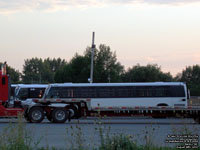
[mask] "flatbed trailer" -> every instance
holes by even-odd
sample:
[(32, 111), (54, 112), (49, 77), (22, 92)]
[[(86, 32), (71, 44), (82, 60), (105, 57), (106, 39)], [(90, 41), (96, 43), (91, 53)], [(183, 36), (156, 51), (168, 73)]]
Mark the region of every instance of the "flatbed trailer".
[(181, 118), (193, 118), (196, 122), (200, 123), (200, 106), (192, 106), (188, 105), (189, 93), (185, 84), (181, 82), (154, 82), (150, 83), (91, 83), (93, 84), (85, 83), (81, 83), (75, 84), (71, 83), (55, 84), (50, 84), (46, 90), (44, 94), (43, 98), (26, 101), (23, 105), (25, 109), (25, 113), (24, 114), (27, 121), (37, 123), (41, 122), (45, 117), (51, 122), (59, 123), (63, 123), (67, 120), (71, 121), (69, 120), (76, 118), (95, 116), (99, 117), (110, 116), (148, 116), (154, 118), (183, 117)]
[[(42, 121), (45, 117), (45, 115), (50, 122), (59, 123), (63, 123), (67, 120), (69, 121), (72, 119), (76, 118), (95, 117), (103, 117), (110, 116), (108, 117), (117, 116), (127, 116), (125, 117), (131, 116), (129, 117), (138, 116), (147, 116), (153, 118), (191, 118), (195, 120), (199, 125), (200, 123), (200, 107), (198, 106), (188, 106), (187, 108), (179, 107), (168, 107), (166, 106), (148, 107), (99, 107), (101, 106), (88, 109), (88, 105), (89, 101), (88, 99), (76, 100), (60, 100), (48, 101), (40, 100), (36, 99), (31, 105), (24, 105), (25, 107), (25, 118), (30, 122), (38, 123)], [(71, 114), (72, 113), (75, 115), (71, 116)]]

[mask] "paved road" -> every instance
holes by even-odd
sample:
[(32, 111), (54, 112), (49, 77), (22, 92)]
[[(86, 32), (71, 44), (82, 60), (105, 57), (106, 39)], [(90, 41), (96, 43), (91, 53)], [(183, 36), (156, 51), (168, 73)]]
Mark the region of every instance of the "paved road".
[[(123, 134), (131, 136), (138, 144), (145, 144), (147, 139), (152, 141), (155, 144), (161, 146), (174, 146), (171, 144), (166, 144), (165, 141), (167, 139), (167, 135), (172, 134), (183, 134), (188, 133), (200, 135), (200, 125), (195, 123), (192, 119), (160, 119), (138, 118), (109, 118), (100, 120), (96, 118), (89, 118), (85, 119), (73, 120), (71, 122), (67, 122), (64, 124), (54, 124), (50, 123), (46, 120), (39, 124), (35, 124), (29, 123), (25, 124), (28, 131), (35, 141), (37, 141), (37, 139), (41, 139), (39, 145), (44, 147), (48, 145), (48, 146), (63, 147), (61, 148), (68, 147), (73, 143), (77, 145), (76, 143), (83, 143), (88, 146), (95, 146), (99, 144), (100, 140), (100, 135), (101, 129), (103, 132), (102, 136), (106, 137), (106, 135), (111, 136), (115, 134)], [(5, 127), (9, 126), (9, 122), (13, 122), (15, 126), (17, 121), (16, 119), (0, 119), (0, 132), (2, 132)]]

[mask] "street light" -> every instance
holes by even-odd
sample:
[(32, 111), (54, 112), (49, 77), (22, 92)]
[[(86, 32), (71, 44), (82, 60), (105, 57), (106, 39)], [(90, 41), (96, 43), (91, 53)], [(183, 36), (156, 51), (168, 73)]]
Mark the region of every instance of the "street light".
[(93, 68), (94, 54), (95, 45), (94, 42), (95, 36), (95, 32), (93, 32), (92, 37), (92, 42), (91, 55), (91, 64), (90, 77), (88, 80), (88, 82), (93, 83)]

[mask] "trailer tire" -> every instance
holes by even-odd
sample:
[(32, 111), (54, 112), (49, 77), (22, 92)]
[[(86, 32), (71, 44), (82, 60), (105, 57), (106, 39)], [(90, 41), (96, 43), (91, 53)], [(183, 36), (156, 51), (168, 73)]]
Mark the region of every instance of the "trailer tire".
[(70, 118), (77, 118), (78, 112), (77, 106), (76, 108), (74, 105), (71, 105), (67, 107), (68, 112), (69, 110)]
[(68, 118), (68, 111), (64, 108), (57, 108), (53, 110), (52, 115), (52, 122), (55, 123), (64, 123)]
[(27, 122), (31, 122), (32, 121), (28, 118), (30, 117), (24, 117)]
[(47, 115), (47, 119), (51, 122), (52, 122), (52, 116), (51, 115)]
[(200, 124), (200, 117), (195, 117), (194, 120), (196, 123)]
[(44, 117), (44, 110), (40, 107), (34, 107), (31, 109), (30, 110), (27, 118), (29, 118), (27, 119), (31, 121), (29, 122), (35, 123), (39, 123), (43, 121)]

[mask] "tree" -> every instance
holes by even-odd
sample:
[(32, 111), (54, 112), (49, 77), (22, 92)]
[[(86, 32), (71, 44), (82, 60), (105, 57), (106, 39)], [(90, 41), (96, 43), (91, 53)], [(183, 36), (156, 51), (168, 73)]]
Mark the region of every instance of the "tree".
[(67, 62), (63, 59), (59, 58), (56, 59), (56, 58), (51, 59), (49, 58), (45, 59), (44, 58), (44, 63), (47, 63), (49, 65), (50, 69), (50, 71), (54, 73), (61, 67), (65, 65), (66, 65)]
[(122, 75), (123, 82), (155, 82), (162, 81), (164, 82), (169, 81), (173, 81), (173, 78), (171, 74), (169, 73), (163, 73), (158, 65), (154, 64), (149, 64), (146, 66), (140, 66), (138, 63), (137, 65), (130, 68)]
[[(95, 49), (94, 56), (94, 74), (93, 81), (96, 82), (120, 82), (121, 80), (121, 74), (123, 73), (124, 69), (124, 68), (117, 60), (116, 53), (111, 51), (110, 47), (103, 44), (100, 44), (99, 49)], [(91, 54), (91, 49), (89, 48), (87, 48), (85, 54), (85, 58), (86, 56), (89, 61), (90, 64)]]
[[(93, 82), (120, 82), (120, 78), (123, 71), (123, 66), (118, 62), (117, 61), (116, 54), (111, 51), (110, 47), (102, 44), (99, 47), (99, 49), (95, 49), (94, 52), (94, 65)], [(88, 82), (88, 78), (90, 77), (91, 55), (91, 48), (87, 47), (85, 52), (83, 56), (76, 54), (75, 55), (70, 61), (70, 62), (58, 71), (56, 72), (55, 79), (56, 82), (73, 82), (75, 83)]]
[(96, 65), (97, 70), (96, 71), (97, 82), (120, 82), (120, 78), (122, 73), (123, 73), (124, 69), (124, 67), (118, 62), (117, 61), (116, 53), (111, 52), (111, 50), (109, 46), (101, 45), (99, 47), (99, 51), (97, 56)]
[(77, 54), (75, 54), (75, 55), (68, 64), (67, 64), (58, 70), (55, 75), (55, 81), (59, 83), (68, 82), (78, 83), (82, 83), (87, 82), (89, 75), (89, 68), (87, 60), (84, 56), (81, 56)]
[(23, 68), (23, 74), (22, 78), (24, 83), (54, 83), (54, 77), (57, 70), (66, 64), (66, 61), (59, 58), (57, 59), (49, 59), (51, 58), (44, 59), (44, 61), (40, 58), (33, 58), (29, 59), (26, 59)]
[(24, 83), (41, 83), (42, 81), (41, 73), (43, 69), (43, 62), (41, 58), (40, 59), (38, 58), (30, 58), (32, 59), (27, 59), (25, 60), (25, 64), (23, 66), (23, 74), (22, 78)]
[(196, 65), (192, 66), (186, 67), (186, 69), (181, 72), (183, 73), (179, 73), (176, 77), (177, 82), (178, 81), (185, 82), (190, 90), (191, 95), (194, 96), (200, 96), (200, 67), (199, 65)]
[(52, 58), (54, 59), (46, 58), (48, 59), (44, 59), (43, 65), (44, 69), (43, 72), (43, 77), (44, 79), (48, 79), (48, 83), (54, 83), (55, 81), (55, 75), (58, 70), (67, 64), (67, 63), (63, 58), (63, 60), (60, 58), (56, 58), (58, 59)]
[[(20, 81), (21, 73), (17, 70), (16, 70), (10, 66), (7, 65), (7, 74), (10, 76), (11, 84), (15, 84), (20, 83)], [(3, 63), (0, 63), (0, 68), (2, 64)]]

